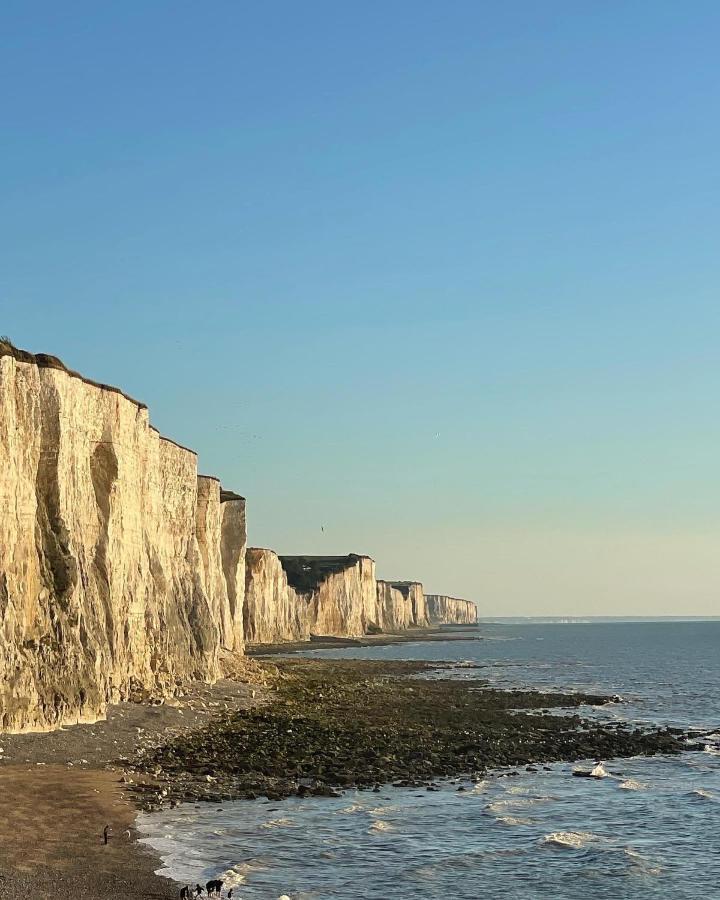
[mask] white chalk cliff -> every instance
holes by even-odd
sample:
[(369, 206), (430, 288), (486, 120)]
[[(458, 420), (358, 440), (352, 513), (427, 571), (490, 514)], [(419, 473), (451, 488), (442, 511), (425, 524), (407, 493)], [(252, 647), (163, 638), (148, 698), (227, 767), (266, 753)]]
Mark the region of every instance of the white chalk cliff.
[(413, 616), (412, 599), (390, 583), (382, 580), (377, 580), (378, 624), (382, 631), (392, 632), (405, 630), (413, 626)]
[(412, 625), (419, 627), (427, 627), (429, 622), (423, 586), (420, 582), (402, 581), (391, 582), (393, 587), (401, 592), (405, 598), (410, 601), (412, 612)]
[(212, 680), (218, 676), (219, 647), (241, 648), (244, 583), (244, 500), (233, 496), (221, 505), (219, 482), (198, 476), (196, 454), (161, 437), (150, 424), (146, 407), (111, 387), (94, 384), (67, 370), (55, 357), (29, 355), (0, 342), (0, 725), (11, 730), (41, 729), (102, 717), (108, 702), (131, 696), (135, 690), (167, 691), (186, 678)]
[(306, 600), (308, 607), (309, 628), (311, 635), (357, 637), (365, 634), (378, 625), (377, 594), (374, 562), (370, 557), (354, 554), (343, 556), (280, 556), (280, 560), (285, 571), (289, 585)]
[(376, 581), (374, 560), (367, 556), (279, 556), (271, 550), (246, 549), (245, 500), (221, 489), (216, 478), (198, 475), (196, 454), (163, 437), (150, 425), (147, 407), (110, 386), (94, 383), (67, 369), (56, 357), (28, 354), (0, 339), (0, 728), (7, 730), (47, 729), (103, 717), (108, 703), (149, 692), (169, 694), (188, 679), (213, 680), (220, 676), (220, 653), (242, 653), (244, 645), (309, 640), (311, 636), (359, 637), (378, 630), (395, 631), (437, 623), (476, 622), (475, 604), (436, 595), (426, 598), (421, 583)]
[(441, 595), (426, 595), (428, 615), (431, 624), (476, 624), (478, 616), (476, 603), (470, 601)]
[(268, 549), (248, 548), (246, 556), (245, 628), (245, 639), (248, 644), (267, 644), (309, 640), (310, 636), (308, 601), (288, 585), (287, 576), (276, 553)]

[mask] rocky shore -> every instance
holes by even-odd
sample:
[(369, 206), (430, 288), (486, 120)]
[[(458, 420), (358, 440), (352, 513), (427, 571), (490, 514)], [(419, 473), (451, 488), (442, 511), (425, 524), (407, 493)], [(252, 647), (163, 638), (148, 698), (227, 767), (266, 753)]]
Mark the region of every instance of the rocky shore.
[(275, 801), (291, 795), (331, 796), (344, 788), (377, 789), (384, 784), (432, 789), (437, 778), (478, 778), (491, 769), (505, 770), (572, 760), (675, 753), (686, 748), (678, 731), (638, 729), (628, 724), (604, 725), (573, 713), (551, 713), (552, 709), (604, 704), (618, 699), (599, 695), (493, 690), (478, 680), (443, 678), (442, 664), (416, 662), (300, 659), (281, 659), (267, 665), (271, 702), (265, 706), (219, 714), (202, 729), (189, 731), (139, 755), (125, 773), (129, 788), (146, 810), (191, 800), (219, 801), (264, 796)]
[[(434, 790), (441, 779), (458, 779), (458, 790), (490, 769), (502, 776), (558, 761), (678, 752), (688, 747), (681, 732), (644, 730), (628, 725), (606, 726), (572, 712), (585, 704), (600, 705), (616, 699), (607, 696), (492, 690), (479, 679), (450, 679), (442, 663), (333, 661), (297, 657), (247, 661), (214, 686), (196, 685), (172, 701), (156, 697), (112, 705), (106, 721), (40, 734), (4, 735), (0, 740), (0, 781), (8, 813), (0, 827), (0, 896), (75, 897), (80, 894), (102, 900), (133, 896), (168, 899), (177, 895), (177, 886), (153, 873), (157, 861), (139, 845), (133, 823), (135, 807), (152, 810), (179, 803), (262, 797), (277, 801), (292, 795), (332, 796), (353, 786), (374, 791), (382, 784)], [(107, 823), (112, 829), (108, 845), (103, 845), (102, 832)]]
[(289, 653), (350, 647), (388, 646), (398, 644), (422, 642), (479, 641), (484, 639), (480, 633), (476, 624), (459, 626), (455, 625), (412, 627), (402, 631), (368, 634), (362, 637), (351, 637), (313, 636), (309, 640), (254, 644), (246, 646), (246, 656), (259, 658), (277, 655), (287, 656)]

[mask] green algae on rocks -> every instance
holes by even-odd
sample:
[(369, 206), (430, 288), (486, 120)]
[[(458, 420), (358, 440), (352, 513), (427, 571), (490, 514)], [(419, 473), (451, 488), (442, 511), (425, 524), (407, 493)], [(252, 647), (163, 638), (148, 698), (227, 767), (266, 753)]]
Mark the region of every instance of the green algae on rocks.
[(479, 775), (489, 768), (521, 766), (544, 762), (676, 752), (683, 748), (677, 736), (669, 731), (643, 730), (627, 725), (603, 725), (572, 714), (548, 714), (547, 709), (605, 704), (614, 698), (599, 695), (494, 690), (478, 680), (446, 679), (437, 664), (414, 662), (286, 659), (277, 661), (273, 703), (263, 707), (216, 717), (204, 730), (190, 732), (148, 752), (136, 765), (136, 771), (153, 776), (153, 782), (135, 786), (151, 807), (159, 802), (197, 799), (222, 800), (263, 795), (275, 800), (289, 795), (328, 794), (341, 787), (372, 788), (385, 783), (407, 786), (426, 785), (435, 778)]

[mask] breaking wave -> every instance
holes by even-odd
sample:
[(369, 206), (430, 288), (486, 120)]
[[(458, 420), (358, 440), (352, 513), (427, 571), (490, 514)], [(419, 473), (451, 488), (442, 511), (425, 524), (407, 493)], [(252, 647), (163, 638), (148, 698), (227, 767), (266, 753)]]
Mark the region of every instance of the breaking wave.
[(582, 849), (588, 845), (594, 843), (602, 842), (604, 839), (590, 832), (580, 832), (562, 831), (560, 832), (553, 832), (545, 836), (543, 840), (544, 844), (570, 849)]
[(638, 791), (647, 789), (648, 785), (631, 778), (625, 780), (618, 784), (618, 787), (621, 789), (633, 791)]

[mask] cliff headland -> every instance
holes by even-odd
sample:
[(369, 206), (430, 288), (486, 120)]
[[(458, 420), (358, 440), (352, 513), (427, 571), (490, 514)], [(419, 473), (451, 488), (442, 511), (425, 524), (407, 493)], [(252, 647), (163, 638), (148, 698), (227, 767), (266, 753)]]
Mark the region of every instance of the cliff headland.
[[(53, 356), (31, 355), (0, 339), (0, 731), (0, 775), (10, 813), (0, 831), (0, 899), (23, 892), (62, 898), (84, 893), (99, 900), (132, 896), (175, 897), (175, 886), (153, 875), (151, 857), (135, 851), (130, 799), (147, 809), (190, 800), (327, 795), (352, 786), (375, 791), (385, 783), (433, 789), (435, 778), (476, 779), (488, 770), (575, 759), (680, 751), (683, 737), (670, 731), (601, 725), (574, 715), (551, 715), (550, 708), (606, 703), (611, 697), (491, 690), (480, 681), (442, 678), (442, 664), (285, 659), (258, 662), (246, 656), (344, 642), (363, 644), (461, 638), (477, 623), (477, 606), (471, 601), (425, 592), (420, 581), (377, 579), (375, 560), (367, 554), (293, 555), (247, 546), (246, 499), (198, 471), (196, 453), (160, 435), (150, 422), (147, 408), (118, 389), (82, 377)], [(101, 840), (105, 824), (115, 829), (108, 845)], [(447, 634), (447, 625), (461, 626), (463, 634)]]
[[(220, 676), (220, 653), (243, 654), (246, 641), (250, 645), (309, 640), (311, 636), (358, 638), (369, 633), (429, 625), (422, 585), (416, 582), (377, 582), (373, 558), (357, 554), (327, 557), (277, 555), (273, 550), (247, 549), (246, 506), (242, 495), (222, 488), (216, 478), (198, 473), (196, 453), (162, 436), (151, 426), (147, 407), (118, 389), (83, 377), (53, 356), (31, 354), (0, 340), (0, 650), (0, 729), (7, 731), (45, 730), (104, 717), (107, 704), (148, 694), (174, 695), (192, 680), (211, 683)], [(476, 605), (467, 602), (460, 619), (454, 609), (437, 615), (435, 622), (476, 621)]]

